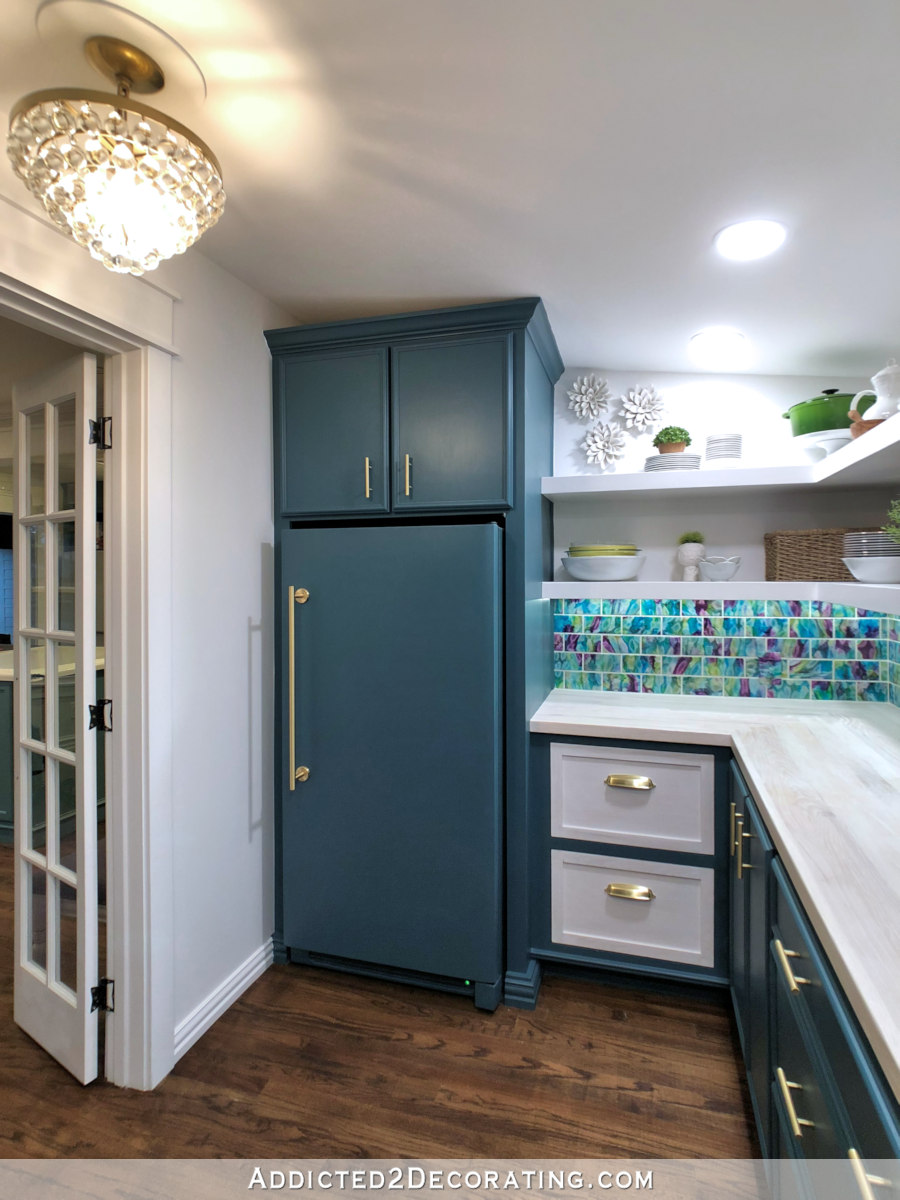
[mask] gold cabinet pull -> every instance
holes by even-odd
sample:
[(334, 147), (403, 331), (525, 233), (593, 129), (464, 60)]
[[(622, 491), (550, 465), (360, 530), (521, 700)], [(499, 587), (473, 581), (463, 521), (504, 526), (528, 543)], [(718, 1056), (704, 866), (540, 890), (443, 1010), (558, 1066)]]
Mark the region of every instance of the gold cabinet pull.
[(304, 782), (308, 780), (310, 774), (309, 767), (302, 765), (297, 767), (295, 773), (295, 779), (299, 782)]
[(405, 495), (410, 497), (412, 489), (411, 479), (412, 465), (412, 460), (410, 454), (405, 454)]
[(736, 820), (743, 819), (744, 814), (736, 811), (736, 803), (731, 801), (730, 808), (730, 856), (734, 856), (736, 848)]
[(625, 789), (640, 790), (651, 790), (655, 788), (655, 784), (651, 778), (643, 775), (625, 774), (609, 774), (604, 781), (607, 786)]
[(370, 461), (369, 457), (365, 457), (364, 464), (365, 498), (369, 499), (371, 494), (370, 479)]
[(795, 994), (799, 992), (799, 985), (808, 985), (812, 982), (807, 978), (796, 976), (792, 970), (788, 959), (800, 957), (798, 951), (786, 950), (780, 939), (775, 939), (773, 943), (779, 963), (791, 993)]
[(736, 877), (741, 880), (745, 871), (752, 869), (752, 864), (745, 863), (743, 855), (744, 851), (743, 845), (743, 841), (754, 837), (755, 835), (744, 832), (744, 819), (739, 817), (736, 823), (735, 850), (736, 856)]
[(777, 1080), (787, 1110), (792, 1132), (797, 1139), (802, 1138), (802, 1127), (815, 1128), (813, 1121), (798, 1117), (790, 1090), (803, 1091), (802, 1085), (787, 1080), (784, 1070), (779, 1065), (776, 1069)]
[[(289, 790), (294, 791), (296, 779), (300, 778), (296, 764), (296, 677), (295, 654), (295, 603), (300, 604), (306, 603), (309, 598), (308, 589), (289, 586), (288, 593), (288, 679), (289, 763)], [(308, 776), (308, 768), (299, 768), (306, 771)]]
[(649, 902), (655, 899), (655, 895), (649, 887), (635, 884), (617, 883), (609, 883), (605, 889), (605, 893), (611, 897), (637, 901)]
[(852, 1147), (848, 1152), (848, 1157), (850, 1161), (853, 1174), (858, 1186), (861, 1197), (865, 1200), (876, 1200), (872, 1187), (892, 1187), (891, 1180), (880, 1176), (868, 1174), (859, 1153)]

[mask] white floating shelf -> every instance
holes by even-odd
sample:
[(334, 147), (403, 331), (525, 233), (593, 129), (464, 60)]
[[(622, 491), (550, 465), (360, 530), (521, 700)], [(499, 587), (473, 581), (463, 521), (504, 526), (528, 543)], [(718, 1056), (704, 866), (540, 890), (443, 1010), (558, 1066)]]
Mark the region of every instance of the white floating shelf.
[(836, 581), (771, 582), (735, 579), (726, 583), (686, 583), (679, 581), (639, 580), (612, 582), (544, 582), (541, 595), (546, 599), (724, 599), (823, 600), (893, 614), (900, 614), (900, 585), (873, 585)]
[(708, 493), (769, 490), (787, 490), (810, 487), (828, 488), (874, 486), (898, 483), (900, 479), (900, 413), (817, 462), (777, 466), (744, 466), (725, 469), (706, 469), (694, 471), (636, 472), (543, 477), (542, 494), (556, 502), (604, 494), (671, 492), (688, 490)]

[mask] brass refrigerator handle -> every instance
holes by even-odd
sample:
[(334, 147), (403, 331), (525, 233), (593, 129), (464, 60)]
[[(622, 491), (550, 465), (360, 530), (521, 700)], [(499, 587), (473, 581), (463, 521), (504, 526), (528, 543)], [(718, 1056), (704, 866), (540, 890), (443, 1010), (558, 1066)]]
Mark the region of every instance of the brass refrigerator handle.
[(641, 775), (617, 773), (608, 775), (604, 781), (607, 786), (626, 789), (639, 790), (651, 790), (655, 788), (653, 780), (649, 777)]
[(288, 716), (289, 726), (289, 790), (294, 792), (297, 779), (305, 780), (309, 773), (307, 768), (296, 768), (296, 700), (295, 696), (296, 678), (295, 655), (295, 603), (305, 603), (310, 596), (306, 588), (295, 588), (292, 584), (288, 589), (288, 606), (289, 610), (288, 633), (288, 702), (289, 712)]
[(855, 1180), (858, 1186), (862, 1200), (876, 1200), (872, 1187), (892, 1187), (891, 1180), (875, 1175), (871, 1175), (866, 1172), (864, 1164), (857, 1150), (853, 1148), (848, 1150), (848, 1155)]
[(412, 461), (410, 455), (406, 453), (405, 458), (405, 496), (411, 496), (411, 473)]
[(369, 499), (371, 494), (370, 479), (370, 460), (367, 455), (365, 458), (365, 469), (364, 473), (365, 487), (365, 498)]

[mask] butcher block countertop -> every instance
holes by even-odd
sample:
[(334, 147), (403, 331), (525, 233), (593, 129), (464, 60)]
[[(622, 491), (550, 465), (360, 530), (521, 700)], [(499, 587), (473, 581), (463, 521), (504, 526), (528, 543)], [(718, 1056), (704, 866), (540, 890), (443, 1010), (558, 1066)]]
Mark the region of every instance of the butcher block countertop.
[(731, 748), (758, 806), (784, 865), (895, 1094), (900, 1098), (900, 709), (887, 704), (678, 697), (557, 690), (552, 692), (530, 720), (532, 732), (589, 737), (628, 738)]

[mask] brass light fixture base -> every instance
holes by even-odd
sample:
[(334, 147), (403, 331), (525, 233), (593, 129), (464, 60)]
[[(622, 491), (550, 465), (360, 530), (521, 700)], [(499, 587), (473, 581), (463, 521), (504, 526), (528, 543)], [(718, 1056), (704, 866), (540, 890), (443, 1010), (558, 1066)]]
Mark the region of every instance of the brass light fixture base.
[(107, 78), (114, 82), (121, 93), (153, 94), (162, 90), (165, 83), (163, 71), (157, 62), (138, 47), (117, 38), (105, 36), (92, 36), (84, 42), (84, 52), (90, 63)]

